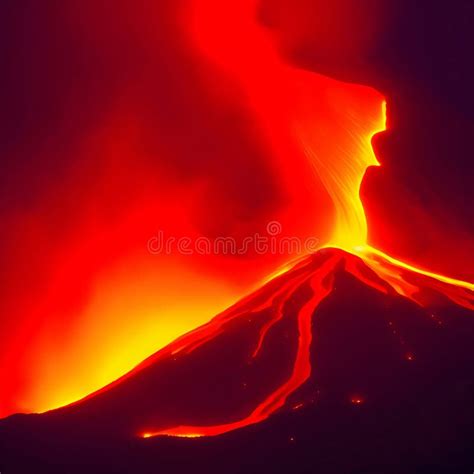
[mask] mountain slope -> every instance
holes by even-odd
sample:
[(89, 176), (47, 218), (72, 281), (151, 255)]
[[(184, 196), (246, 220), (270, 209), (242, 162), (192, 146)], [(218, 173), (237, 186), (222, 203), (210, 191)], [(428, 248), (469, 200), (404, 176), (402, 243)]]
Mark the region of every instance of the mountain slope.
[[(13, 466), (19, 462), (13, 453), (29, 444), (36, 460), (51, 457), (55, 446), (64, 446), (65, 454), (80, 447), (93, 459), (99, 446), (106, 450), (116, 443), (131, 443), (139, 449), (162, 449), (163, 443), (176, 443), (180, 441), (146, 440), (141, 438), (162, 434), (190, 437), (231, 433), (222, 439), (248, 439), (248, 431), (268, 433), (268, 427), (285, 421), (279, 432), (289, 433), (284, 442), (295, 442), (294, 431), (306, 433), (318, 430), (317, 439), (335, 431), (345, 438), (354, 431), (345, 425), (355, 416), (361, 437), (378, 432), (391, 419), (396, 433), (398, 418), (405, 421), (398, 438), (418, 433), (425, 450), (439, 442), (440, 435), (449, 446), (463, 447), (471, 440), (465, 432), (474, 423), (473, 398), (474, 328), (471, 291), (404, 269), (395, 272), (393, 264), (376, 257), (363, 259), (338, 249), (324, 249), (305, 259), (208, 323), (170, 344), (118, 381), (78, 403), (41, 415), (16, 415), (0, 422), (0, 438), (9, 448)], [(221, 445), (220, 437), (207, 439), (206, 443)], [(191, 445), (183, 445), (177, 452), (193, 450)], [(315, 466), (327, 466), (327, 461), (315, 460)], [(345, 453), (348, 446), (331, 447)]]

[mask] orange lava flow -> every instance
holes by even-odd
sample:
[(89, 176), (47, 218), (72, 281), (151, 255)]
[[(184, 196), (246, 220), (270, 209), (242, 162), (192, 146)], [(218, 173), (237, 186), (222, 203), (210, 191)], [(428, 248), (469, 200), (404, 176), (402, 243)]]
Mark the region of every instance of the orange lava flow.
[[(312, 320), (313, 314), (318, 305), (331, 292), (331, 271), (334, 267), (335, 259), (328, 259), (318, 272), (306, 278), (302, 283), (309, 283), (312, 291), (312, 297), (298, 311), (298, 346), (292, 373), (289, 379), (257, 406), (255, 410), (246, 417), (240, 420), (217, 426), (180, 426), (157, 432), (146, 432), (142, 436), (146, 438), (158, 435), (185, 437), (211, 436), (220, 434), (260, 422), (284, 405), (288, 397), (292, 393), (308, 379), (311, 373), (310, 352), (312, 337)], [(290, 281), (289, 296), (291, 292), (292, 283)]]
[(367, 265), (385, 281), (391, 285), (399, 294), (406, 297), (423, 306), (425, 303), (418, 293), (419, 287), (417, 283), (417, 279), (423, 278), (424, 286), (441, 293), (454, 303), (468, 309), (474, 310), (474, 301), (473, 296), (474, 284), (424, 270), (405, 263), (389, 256), (383, 252), (367, 245), (353, 249), (352, 253), (361, 257)]

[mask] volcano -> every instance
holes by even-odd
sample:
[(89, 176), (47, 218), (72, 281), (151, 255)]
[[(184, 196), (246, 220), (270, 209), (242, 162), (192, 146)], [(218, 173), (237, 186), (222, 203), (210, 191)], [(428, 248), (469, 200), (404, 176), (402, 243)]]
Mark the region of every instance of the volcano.
[[(166, 346), (116, 382), (74, 404), (39, 415), (15, 415), (0, 422), (0, 438), (4, 447), (1, 460), (7, 472), (24, 472), (32, 467), (48, 466), (49, 472), (88, 472), (104, 463), (118, 467), (113, 472), (171, 472), (188, 472), (192, 468), (197, 470), (238, 472), (263, 455), (277, 472), (316, 472), (398, 472), (397, 467), (404, 466), (404, 472), (438, 472), (442, 467), (460, 469), (473, 457), (466, 440), (472, 440), (474, 421), (472, 367), (474, 363), (474, 291), (471, 285), (409, 268), (367, 247), (354, 254), (335, 248), (324, 248), (300, 261), (207, 323)], [(290, 468), (297, 458), (299, 471)], [(233, 456), (243, 456), (238, 462), (231, 460)], [(196, 459), (196, 446), (202, 451)], [(51, 469), (51, 459), (55, 459), (55, 468)]]
[[(322, 473), (399, 474), (473, 471), (474, 409), (474, 287), (472, 283), (472, 207), (469, 203), (472, 135), (472, 100), (471, 60), (464, 52), (472, 37), (469, 10), (410, 7), (405, 2), (201, 0), (103, 4), (81, 0), (35, 9), (9, 5), (5, 28), (9, 57), (19, 74), (5, 74), (8, 95), (1, 154), (7, 158), (4, 214), (5, 237), (0, 326), (0, 473)], [(198, 243), (256, 240), (264, 223), (271, 243), (317, 242), (317, 246), (290, 248), (198, 250)], [(153, 236), (157, 232), (178, 244), (175, 250)], [(268, 272), (283, 264), (285, 268), (267, 279)], [(430, 16), (437, 17), (430, 34)]]

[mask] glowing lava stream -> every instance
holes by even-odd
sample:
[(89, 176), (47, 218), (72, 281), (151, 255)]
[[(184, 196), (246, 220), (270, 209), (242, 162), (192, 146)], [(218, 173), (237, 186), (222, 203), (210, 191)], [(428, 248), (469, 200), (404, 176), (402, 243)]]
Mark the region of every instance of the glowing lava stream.
[[(284, 97), (296, 97), (294, 104), (286, 104), (290, 127), (294, 130), (302, 149), (334, 203), (336, 217), (330, 247), (338, 248), (357, 257), (348, 259), (343, 252), (333, 254), (316, 270), (309, 268), (311, 257), (302, 260), (292, 268), (276, 275), (275, 279), (285, 276), (279, 289), (265, 302), (253, 307), (251, 295), (201, 327), (183, 336), (156, 355), (189, 354), (221, 333), (224, 325), (250, 308), (253, 313), (272, 308), (273, 313), (268, 321), (262, 325), (252, 357), (257, 357), (268, 332), (283, 316), (283, 305), (302, 285), (309, 285), (313, 295), (296, 311), (299, 337), (292, 373), (284, 383), (271, 393), (246, 417), (226, 423), (210, 426), (178, 426), (157, 430), (149, 429), (139, 435), (145, 438), (161, 435), (184, 437), (214, 436), (260, 422), (284, 406), (289, 396), (305, 382), (311, 374), (310, 351), (312, 336), (312, 318), (322, 300), (331, 293), (334, 271), (338, 265), (343, 265), (345, 270), (376, 290), (388, 294), (399, 294), (423, 306), (427, 305), (419, 293), (420, 286), (440, 293), (457, 305), (474, 310), (474, 285), (416, 268), (395, 259), (367, 245), (367, 223), (359, 192), (366, 168), (378, 165), (371, 146), (373, 134), (385, 130), (385, 103), (376, 91), (361, 87), (355, 100), (341, 88), (341, 83), (304, 71), (289, 69), (279, 60), (253, 19), (254, 0), (221, 4), (212, 0), (195, 0), (191, 14), (194, 40), (204, 55), (237, 78), (260, 114), (262, 110), (274, 110), (268, 105), (271, 100), (266, 91), (268, 80), (278, 81)], [(321, 88), (336, 101), (335, 109), (347, 107), (347, 114), (329, 109), (324, 117), (353, 127), (339, 132), (340, 144), (337, 155), (315, 131), (323, 122), (312, 115), (313, 95)], [(263, 60), (255, 62), (255, 54), (246, 55), (241, 43), (235, 41), (237, 31), (246, 31), (246, 35), (253, 38), (252, 47)], [(275, 123), (271, 117), (261, 116), (262, 122)], [(374, 111), (374, 102), (378, 102), (378, 116)], [(310, 103), (307, 107), (301, 106), (307, 97)], [(369, 276), (363, 267), (373, 270)], [(230, 22), (222, 21), (225, 17), (232, 18)], [(138, 368), (152, 363), (153, 358)], [(369, 104), (366, 110), (363, 105), (365, 100)], [(212, 10), (213, 15), (205, 15)]]
[[(335, 258), (330, 258), (323, 266), (319, 272), (302, 279), (302, 284), (309, 283), (313, 292), (312, 297), (300, 309), (298, 315), (298, 325), (299, 339), (297, 352), (292, 373), (289, 379), (257, 406), (255, 410), (245, 418), (237, 421), (217, 426), (180, 426), (155, 433), (151, 432), (143, 433), (143, 437), (147, 438), (158, 435), (163, 435), (185, 437), (195, 437), (217, 435), (260, 422), (284, 405), (289, 394), (295, 391), (311, 374), (311, 367), (309, 356), (312, 338), (312, 316), (319, 303), (330, 293), (331, 287), (330, 283), (331, 271), (335, 262)], [(256, 356), (261, 345), (262, 337), (268, 328), (262, 331), (257, 347), (252, 356)], [(290, 283), (289, 287), (284, 289), (288, 291), (288, 297), (296, 287)]]

